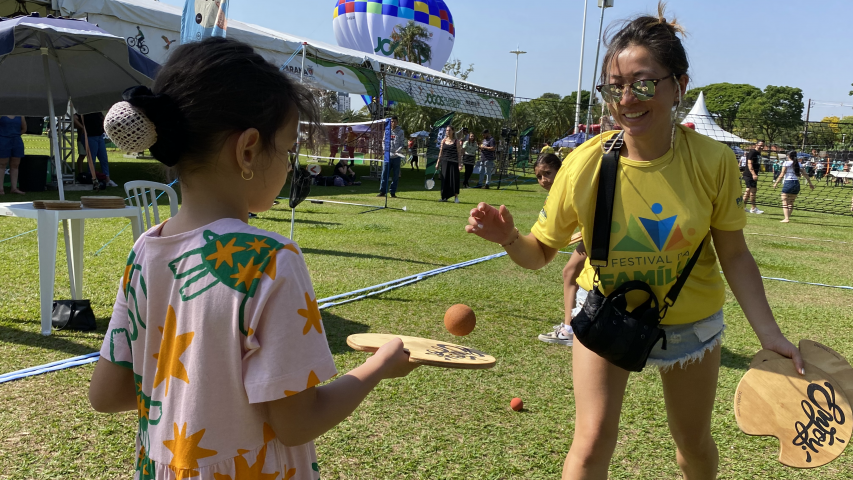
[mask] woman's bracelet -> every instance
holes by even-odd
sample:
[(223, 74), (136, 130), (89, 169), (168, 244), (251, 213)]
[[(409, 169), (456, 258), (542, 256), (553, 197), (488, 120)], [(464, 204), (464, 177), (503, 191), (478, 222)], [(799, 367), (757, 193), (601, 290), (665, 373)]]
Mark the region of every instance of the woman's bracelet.
[(516, 237), (510, 242), (507, 244), (501, 244), (502, 247), (506, 249), (507, 248), (514, 244), (520, 237), (520, 233), (516, 226), (515, 230), (516, 232)]

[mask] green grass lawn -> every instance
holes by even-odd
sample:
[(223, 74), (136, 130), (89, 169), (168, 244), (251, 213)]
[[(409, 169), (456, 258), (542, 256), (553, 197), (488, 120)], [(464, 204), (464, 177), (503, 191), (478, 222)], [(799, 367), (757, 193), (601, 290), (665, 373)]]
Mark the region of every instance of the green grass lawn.
[[(454, 303), (468, 303), (478, 315), (477, 329), (460, 343), (481, 349), (499, 359), (495, 368), (484, 372), (420, 368), (407, 378), (383, 382), (351, 417), (316, 441), (323, 479), (558, 479), (573, 435), (571, 349), (542, 343), (535, 338), (563, 318), (561, 270), (569, 256), (563, 255), (541, 271), (525, 271), (505, 257), (445, 274), (359, 302), (323, 310), (323, 318), (338, 370), (346, 373), (367, 357), (346, 347), (346, 336), (360, 332), (388, 332), (454, 341), (442, 323), (444, 310)], [(389, 199), (390, 206), (408, 206), (408, 212), (389, 210), (360, 214), (364, 208), (306, 203), (297, 209), (295, 239), (303, 249), (319, 299), (499, 252), (500, 248), (463, 232), (469, 210), (479, 201), (508, 205), (523, 233), (533, 224), (546, 195), (534, 182), (506, 190), (462, 190), (461, 204), (439, 203), (439, 190), (424, 191), (424, 173), (405, 169), (397, 199)], [(134, 457), (135, 413), (104, 415), (91, 411), (86, 397), (93, 364), (0, 385), (0, 479), (130, 478)], [(60, 332), (45, 338), (39, 334), (37, 238), (34, 232), (0, 244), (0, 374), (96, 351), (100, 346), (132, 239), (129, 228), (95, 256), (126, 224), (126, 220), (87, 221), (83, 296), (91, 299), (100, 327), (96, 333)], [(795, 212), (794, 224), (780, 225), (781, 209), (773, 206), (762, 216), (750, 215), (746, 238), (764, 275), (835, 285), (853, 285), (853, 218)], [(721, 451), (721, 479), (848, 479), (853, 468), (853, 451), (815, 472), (789, 469), (776, 462), (777, 440), (746, 436), (737, 429), (732, 406), (735, 390), (759, 344), (730, 292), (724, 309), (728, 325), (712, 429)], [(631, 376), (625, 399), (619, 443), (611, 466), (611, 479), (680, 479), (666, 422), (659, 374), (649, 370)], [(768, 296), (784, 332), (795, 342), (810, 337), (853, 359), (853, 291), (765, 281)], [(312, 197), (379, 205), (378, 182), (365, 179), (362, 187), (314, 188)], [(112, 175), (117, 183), (155, 176), (155, 163), (113, 156)], [(250, 223), (288, 236), (290, 212), (283, 203)], [(32, 220), (0, 218), (0, 240), (36, 228)], [(61, 238), (57, 256), (56, 297), (68, 298), (68, 278)], [(524, 412), (509, 411), (509, 401), (516, 396), (525, 400)], [(2, 200), (57, 198), (53, 191)], [(356, 173), (367, 175), (368, 167), (357, 166)], [(109, 189), (106, 194), (122, 195), (122, 189)], [(68, 192), (71, 199), (88, 192)]]

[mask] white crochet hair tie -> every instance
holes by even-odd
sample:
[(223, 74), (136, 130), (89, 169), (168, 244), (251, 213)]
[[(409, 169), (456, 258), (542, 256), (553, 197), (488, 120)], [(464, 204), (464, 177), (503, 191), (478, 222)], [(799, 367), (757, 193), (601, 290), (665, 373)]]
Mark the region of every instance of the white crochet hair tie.
[(125, 101), (114, 104), (106, 116), (104, 122), (104, 128), (111, 141), (122, 150), (129, 153), (140, 153), (154, 145), (157, 140), (156, 126), (146, 115)]

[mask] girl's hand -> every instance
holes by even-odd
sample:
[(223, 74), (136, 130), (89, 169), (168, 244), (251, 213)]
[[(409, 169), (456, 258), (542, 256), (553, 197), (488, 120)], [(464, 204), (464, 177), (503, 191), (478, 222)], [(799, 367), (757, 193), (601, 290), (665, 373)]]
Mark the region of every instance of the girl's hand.
[(386, 379), (404, 377), (420, 365), (409, 362), (409, 355), (408, 351), (404, 349), (402, 340), (398, 338), (394, 338), (379, 348), (372, 358), (377, 361), (381, 362), (382, 378)]
[(793, 344), (792, 344), (781, 332), (767, 340), (761, 341), (762, 348), (773, 351), (787, 358), (791, 358), (795, 367), (796, 371), (802, 375), (805, 373), (804, 366), (804, 362), (798, 348)]
[(481, 203), (470, 211), (469, 224), (465, 228), (467, 233), (472, 233), (489, 241), (500, 244), (506, 244), (512, 242), (516, 235), (513, 217), (505, 206), (501, 205), (499, 209), (485, 203)]
[(814, 183), (813, 185), (810, 181), (809, 186), (811, 190), (814, 190), (815, 188)]
[(777, 183), (774, 183), (773, 186), (774, 189), (776, 189), (778, 185)]

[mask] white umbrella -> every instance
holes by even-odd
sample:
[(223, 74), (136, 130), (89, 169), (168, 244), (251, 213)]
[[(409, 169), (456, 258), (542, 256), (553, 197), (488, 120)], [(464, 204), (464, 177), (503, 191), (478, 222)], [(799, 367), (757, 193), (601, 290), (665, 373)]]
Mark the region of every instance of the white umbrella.
[(10, 19), (0, 19), (0, 104), (4, 114), (28, 116), (49, 116), (60, 200), (64, 200), (60, 154), (57, 142), (56, 111), (63, 111), (72, 99), (77, 112), (88, 113), (105, 110), (121, 99), (121, 93), (127, 88), (138, 85), (149, 85), (159, 66), (141, 54), (129, 48), (123, 38), (112, 35), (83, 20), (33, 16)]

